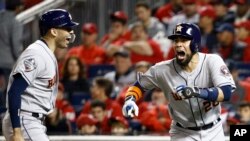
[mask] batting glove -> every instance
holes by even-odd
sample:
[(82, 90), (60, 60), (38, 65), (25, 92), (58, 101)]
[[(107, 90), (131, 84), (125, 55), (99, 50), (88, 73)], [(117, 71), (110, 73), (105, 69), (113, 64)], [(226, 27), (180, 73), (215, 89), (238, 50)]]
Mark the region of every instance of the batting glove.
[(122, 111), (124, 116), (127, 117), (131, 117), (138, 116), (139, 110), (139, 109), (135, 102), (135, 98), (132, 96), (128, 96), (130, 97), (127, 97), (123, 106)]
[(200, 89), (197, 87), (190, 87), (182, 85), (179, 86), (175, 88), (175, 89), (178, 95), (179, 96), (183, 99), (188, 99), (194, 97), (199, 97), (200, 93)]

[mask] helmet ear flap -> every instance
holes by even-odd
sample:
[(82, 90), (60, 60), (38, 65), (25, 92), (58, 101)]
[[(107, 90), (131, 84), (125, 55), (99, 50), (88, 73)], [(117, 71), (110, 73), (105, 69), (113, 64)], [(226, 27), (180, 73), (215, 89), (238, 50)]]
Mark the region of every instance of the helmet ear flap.
[(199, 51), (199, 47), (198, 43), (196, 43), (194, 39), (192, 39), (190, 44), (190, 48), (193, 53), (198, 52)]

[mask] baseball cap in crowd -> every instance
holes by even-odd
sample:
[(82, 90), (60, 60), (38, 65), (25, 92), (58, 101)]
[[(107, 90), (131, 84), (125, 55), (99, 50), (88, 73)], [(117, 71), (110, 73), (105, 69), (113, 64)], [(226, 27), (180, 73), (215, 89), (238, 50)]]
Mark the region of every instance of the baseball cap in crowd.
[(196, 0), (183, 0), (183, 3), (186, 4), (195, 4), (196, 2)]
[(110, 19), (113, 21), (120, 21), (125, 24), (126, 22), (127, 24), (128, 16), (122, 11), (117, 11), (115, 12), (110, 14)]
[(130, 56), (128, 51), (127, 51), (123, 49), (120, 50), (114, 53), (113, 57), (114, 55), (114, 57), (119, 56), (126, 58)]
[(115, 117), (111, 117), (109, 121), (110, 126), (111, 125), (116, 123), (120, 123), (124, 125), (126, 127), (130, 126), (128, 124), (128, 123), (124, 117), (118, 116), (113, 116)]
[(250, 20), (246, 21), (244, 21), (237, 24), (235, 24), (235, 27), (239, 28), (242, 27), (250, 31)]
[(95, 125), (97, 122), (96, 118), (95, 120), (94, 117), (91, 115), (85, 114), (81, 114), (77, 119), (76, 123), (78, 128), (80, 128), (85, 125)]
[(234, 30), (234, 26), (232, 24), (228, 23), (223, 23), (225, 24), (221, 24), (216, 30), (217, 32), (221, 32), (228, 31), (232, 33), (236, 32)]
[(91, 34), (99, 32), (98, 31), (96, 24), (92, 23), (85, 23), (82, 27), (82, 31), (85, 33)]
[(213, 7), (211, 6), (206, 6), (202, 7), (199, 11), (200, 16), (202, 17), (206, 16), (211, 18), (214, 19), (216, 18), (216, 13)]

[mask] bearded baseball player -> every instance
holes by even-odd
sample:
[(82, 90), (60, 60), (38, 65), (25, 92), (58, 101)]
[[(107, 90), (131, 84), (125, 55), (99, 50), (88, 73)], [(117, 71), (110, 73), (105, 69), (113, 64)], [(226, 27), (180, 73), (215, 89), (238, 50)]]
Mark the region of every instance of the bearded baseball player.
[(79, 24), (72, 21), (71, 15), (66, 10), (60, 9), (54, 9), (46, 12), (39, 18), (39, 26), (41, 38), (33, 43), (25, 49), (18, 59), (10, 75), (7, 91), (7, 111), (3, 120), (3, 133), (7, 141), (49, 141), (49, 140), (46, 134), (46, 128), (43, 124), (44, 117), (53, 111), (54, 106), (58, 88), (58, 68), (57, 61), (54, 55), (55, 48), (67, 48), (69, 43), (74, 41), (75, 36), (72, 28)]
[(219, 102), (227, 101), (230, 99), (232, 92), (236, 87), (232, 77), (227, 67), (221, 57), (215, 54), (206, 54), (198, 52), (201, 40), (201, 35), (199, 27), (197, 25), (188, 23), (180, 23), (175, 27), (172, 35), (167, 37), (173, 41), (174, 50), (176, 55), (174, 59), (161, 62), (153, 66), (144, 74), (139, 73), (137, 80), (127, 91), (123, 111), (124, 116), (129, 117), (138, 116), (139, 110), (136, 104), (136, 101), (141, 98), (144, 91), (159, 87), (163, 91), (169, 102), (169, 111), (172, 118), (172, 122), (170, 131), (171, 141), (192, 141), (196, 140), (211, 141), (221, 141), (225, 140), (224, 134), (220, 117), (220, 112), (221, 108)]

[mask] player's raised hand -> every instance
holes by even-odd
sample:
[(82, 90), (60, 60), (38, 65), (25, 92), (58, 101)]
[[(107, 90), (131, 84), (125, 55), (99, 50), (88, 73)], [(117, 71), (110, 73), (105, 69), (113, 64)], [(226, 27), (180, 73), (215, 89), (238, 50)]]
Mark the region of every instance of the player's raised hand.
[(130, 96), (126, 98), (124, 105), (123, 104), (122, 112), (125, 117), (131, 117), (138, 116), (139, 112), (139, 109), (135, 102), (135, 98), (132, 96)]

